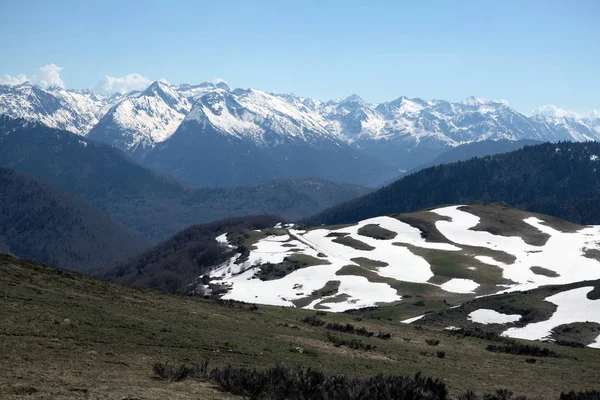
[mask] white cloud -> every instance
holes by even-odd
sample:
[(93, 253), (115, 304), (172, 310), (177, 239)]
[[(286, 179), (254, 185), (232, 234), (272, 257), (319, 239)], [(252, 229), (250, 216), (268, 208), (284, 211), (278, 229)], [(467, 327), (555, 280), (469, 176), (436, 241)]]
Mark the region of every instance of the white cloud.
[(64, 69), (54, 64), (49, 64), (40, 68), (38, 74), (34, 75), (31, 80), (33, 83), (37, 84), (42, 87), (46, 88), (48, 87), (57, 86), (61, 88), (65, 88), (65, 85), (60, 76), (60, 72)]
[(557, 107), (553, 105), (546, 105), (537, 108), (533, 110), (532, 115), (543, 115), (556, 118), (580, 118), (580, 115), (574, 112), (565, 110)]
[(137, 73), (132, 73), (121, 77), (104, 76), (97, 86), (98, 90), (108, 93), (113, 93), (117, 92), (122, 93), (126, 93), (135, 90), (140, 90), (146, 88), (151, 82), (151, 80)]
[(28, 79), (25, 74), (20, 74), (16, 76), (6, 75), (0, 78), (0, 84), (9, 85), (18, 85), (27, 81)]
[(52, 63), (39, 68), (38, 73), (29, 77), (24, 74), (20, 74), (16, 76), (6, 75), (0, 79), (0, 84), (17, 85), (27, 81), (45, 88), (57, 86), (65, 89), (65, 85), (59, 74), (64, 69)]
[(593, 110), (589, 113), (588, 117), (591, 119), (600, 119), (600, 110)]

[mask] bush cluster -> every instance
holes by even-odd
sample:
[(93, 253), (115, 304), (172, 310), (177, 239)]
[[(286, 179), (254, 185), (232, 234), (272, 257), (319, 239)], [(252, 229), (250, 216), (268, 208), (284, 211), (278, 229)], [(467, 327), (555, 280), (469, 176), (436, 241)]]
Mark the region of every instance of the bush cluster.
[(485, 331), (479, 328), (474, 327), (472, 328), (465, 328), (453, 330), (449, 330), (448, 332), (450, 335), (460, 337), (460, 338), (469, 337), (486, 340), (499, 342), (510, 343), (514, 342), (513, 340), (499, 335), (493, 332)]
[(561, 393), (559, 400), (600, 400), (600, 390), (596, 391), (576, 392), (572, 391), (567, 393)]
[(228, 308), (241, 310), (246, 311), (257, 311), (259, 307), (255, 304), (251, 304), (233, 300), (215, 299), (214, 302), (218, 305)]
[(370, 351), (375, 349), (375, 346), (367, 343), (362, 342), (361, 340), (353, 339), (346, 339), (335, 336), (327, 332), (327, 339), (337, 347), (343, 346), (348, 347), (352, 349), (359, 350)]
[(206, 362), (175, 367), (165, 364), (155, 364), (154, 371), (161, 379), (178, 380), (189, 378), (209, 380), (215, 383), (224, 391), (253, 400), (325, 400), (336, 399), (359, 400), (446, 400), (448, 395), (445, 384), (439, 380), (417, 374), (413, 377), (381, 374), (368, 378), (351, 378), (341, 375), (328, 375), (319, 370), (281, 365), (266, 369), (260, 369), (229, 366), (208, 370)]
[(374, 336), (379, 339), (386, 340), (391, 338), (391, 333), (379, 332), (376, 334), (372, 331), (367, 330), (365, 327), (357, 328), (353, 325), (348, 323), (347, 324), (333, 323), (328, 323), (325, 327), (326, 329), (333, 330), (345, 333), (354, 334), (361, 336), (370, 337)]
[(492, 393), (487, 393), (482, 396), (480, 396), (471, 391), (467, 391), (465, 394), (458, 397), (458, 400), (519, 400), (526, 400), (526, 396), (517, 396), (513, 397), (514, 393), (511, 391), (504, 389), (500, 389)]
[(585, 345), (582, 343), (574, 341), (562, 340), (558, 340), (554, 342), (558, 345), (571, 347), (578, 348), (585, 348)]
[(510, 344), (504, 345), (487, 345), (486, 350), (494, 352), (511, 354), (518, 355), (524, 355), (538, 357), (548, 357), (559, 358), (562, 356), (557, 353), (551, 350), (534, 345), (526, 345), (516, 342)]
[(314, 315), (311, 315), (301, 319), (301, 322), (309, 325), (315, 327), (322, 326), (326, 324), (327, 323)]
[[(229, 365), (225, 367), (209, 369), (206, 361), (189, 364), (177, 365), (158, 363), (153, 366), (154, 373), (164, 380), (179, 381), (186, 379), (208, 380), (219, 386), (221, 390), (253, 400), (330, 400), (334, 399), (355, 400), (448, 400), (448, 392), (445, 384), (440, 380), (422, 376), (419, 372), (413, 377), (382, 374), (367, 378), (352, 378), (342, 375), (330, 375), (316, 369), (280, 365), (266, 369), (239, 367)], [(494, 392), (480, 395), (470, 391), (458, 396), (458, 400), (526, 400), (525, 396), (515, 396), (513, 392), (505, 389), (499, 389)], [(558, 400), (600, 400), (600, 391), (571, 392), (561, 393)]]

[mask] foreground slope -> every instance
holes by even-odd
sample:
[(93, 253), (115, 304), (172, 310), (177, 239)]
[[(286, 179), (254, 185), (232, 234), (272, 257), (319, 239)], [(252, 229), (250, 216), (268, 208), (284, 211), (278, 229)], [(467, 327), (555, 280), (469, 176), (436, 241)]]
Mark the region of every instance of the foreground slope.
[(0, 167), (0, 248), (18, 256), (58, 265), (65, 268), (81, 270), (108, 265), (133, 255), (149, 246), (150, 242), (137, 233), (112, 219), (100, 210), (88, 203), (51, 185), (21, 173)]
[[(294, 309), (207, 301), (130, 288), (77, 274), (0, 255), (0, 292), (2, 296), (0, 338), (0, 396), (4, 399), (33, 398), (78, 399), (82, 398), (209, 399), (231, 398), (206, 383), (194, 381), (173, 383), (156, 380), (151, 370), (154, 362), (182, 363), (192, 360), (208, 360), (212, 365), (271, 366), (281, 363), (319, 368), (329, 373), (348, 374), (352, 376), (371, 376), (378, 372), (413, 375), (420, 370), (425, 376), (442, 377), (454, 399), (469, 389), (481, 393), (504, 389), (535, 398), (556, 399), (561, 391), (597, 389), (598, 350), (569, 348), (548, 344), (549, 349), (560, 354), (563, 358), (536, 358), (536, 364), (525, 362), (526, 357), (488, 352), (485, 348), (495, 342), (467, 337), (459, 337), (437, 329), (419, 329), (394, 321), (364, 318), (358, 322), (355, 315), (333, 314), (317, 317), (328, 323), (351, 324), (371, 331), (388, 333), (392, 336), (387, 340), (332, 331), (322, 326), (312, 326), (299, 321), (315, 313)], [(356, 340), (376, 347), (368, 351), (336, 346), (328, 340), (327, 332), (333, 332), (337, 339)], [(436, 347), (425, 341), (439, 341)], [(435, 355), (444, 351), (444, 359)]]
[(513, 152), (428, 168), (405, 177), (375, 192), (332, 208), (305, 220), (308, 224), (335, 224), (353, 222), (380, 215), (414, 211), (443, 204), (454, 204), (475, 201), (491, 202), (502, 201), (522, 209), (551, 215), (581, 224), (600, 224), (600, 167), (600, 142), (575, 143), (562, 142), (557, 144), (548, 143), (527, 147)]
[(64, 131), (49, 128), (42, 125), (4, 117), (0, 117), (0, 165), (26, 173), (53, 184), (94, 204), (117, 220), (142, 233), (152, 240), (163, 240), (192, 224), (235, 216), (271, 213), (280, 215), (285, 218), (297, 219), (368, 192), (366, 188), (354, 185), (340, 184), (318, 179), (301, 179), (274, 181), (232, 188), (191, 188), (170, 177), (156, 173), (132, 161), (119, 150)]

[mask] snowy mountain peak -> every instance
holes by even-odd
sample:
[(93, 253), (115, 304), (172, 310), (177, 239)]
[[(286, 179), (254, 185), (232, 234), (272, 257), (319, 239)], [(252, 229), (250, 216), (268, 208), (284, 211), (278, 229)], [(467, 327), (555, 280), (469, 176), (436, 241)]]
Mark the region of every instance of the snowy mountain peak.
[(168, 139), (177, 129), (191, 108), (189, 100), (168, 83), (161, 81), (154, 81), (144, 91), (127, 94), (111, 108), (89, 134), (90, 138), (111, 144), (130, 153), (143, 152), (152, 147), (157, 143)]
[(183, 97), (167, 83), (160, 81), (156, 81), (151, 84), (144, 91), (140, 93), (139, 97), (148, 96), (152, 97), (155, 96), (159, 97), (170, 107), (181, 113), (188, 113), (191, 107), (187, 100)]
[(16, 86), (0, 85), (0, 114), (21, 118), (84, 135), (89, 132), (90, 138), (109, 143), (131, 154), (145, 154), (173, 135), (184, 120), (201, 122), (203, 126), (212, 126), (219, 133), (255, 141), (263, 146), (298, 140), (317, 144), (323, 140), (349, 143), (360, 151), (402, 169), (411, 168), (423, 160), (424, 155), (435, 157), (449, 147), (476, 141), (504, 139), (511, 140), (530, 139), (546, 141), (569, 140), (600, 140), (600, 111), (585, 118), (553, 106), (538, 108), (530, 118), (510, 108), (506, 102), (473, 97), (454, 103), (442, 100), (426, 100), (402, 96), (392, 101), (376, 104), (366, 102), (356, 94), (340, 99), (324, 102), (290, 94), (272, 94), (256, 89), (231, 89), (222, 79), (193, 85), (172, 85), (165, 81), (154, 81), (145, 90), (107, 96), (85, 90), (68, 90), (56, 87), (44, 89), (26, 82)]
[(80, 92), (54, 87), (50, 89), (44, 89), (29, 82), (25, 82), (16, 86), (0, 85), (0, 114), (23, 119), (40, 122), (50, 127), (66, 130), (77, 134), (84, 135), (96, 124), (105, 111), (108, 100), (92, 92)]
[(217, 130), (234, 136), (251, 138), (261, 143), (268, 139), (275, 142), (295, 138), (308, 141), (314, 136), (331, 136), (320, 121), (320, 117), (305, 107), (300, 110), (285, 99), (256, 89), (236, 89), (230, 92), (222, 89), (216, 89), (200, 97), (186, 118), (189, 122), (193, 120), (204, 123), (208, 122)]
[(475, 107), (488, 104), (492, 102), (490, 101), (479, 97), (471, 96), (461, 102), (464, 105), (468, 106)]
[(211, 82), (216, 88), (223, 89), (223, 90), (230, 91), (231, 89), (227, 82), (221, 79), (217, 78)]
[(346, 97), (343, 101), (343, 102), (348, 103), (354, 103), (361, 104), (366, 104), (364, 100), (359, 96), (357, 94), (353, 94), (351, 95)]

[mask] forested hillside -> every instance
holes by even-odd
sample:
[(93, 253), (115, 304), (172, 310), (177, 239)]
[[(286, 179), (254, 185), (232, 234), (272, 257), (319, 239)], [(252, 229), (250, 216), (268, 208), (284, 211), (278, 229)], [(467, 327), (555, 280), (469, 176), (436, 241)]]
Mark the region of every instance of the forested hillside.
[(94, 267), (109, 265), (126, 257), (131, 256), (147, 247), (150, 243), (140, 235), (114, 220), (90, 204), (55, 187), (21, 173), (0, 167), (0, 250), (21, 257), (80, 271), (89, 270)]
[(116, 280), (123, 283), (159, 289), (170, 292), (174, 292), (183, 287), (218, 264), (227, 260), (238, 249), (229, 249), (215, 240), (217, 236), (230, 231), (245, 229), (250, 230), (267, 228), (281, 222), (281, 218), (273, 216), (258, 216), (233, 218), (189, 227), (175, 235), (170, 239), (116, 266), (103, 274), (105, 278)]
[(327, 210), (305, 220), (309, 224), (334, 224), (352, 222), (380, 215), (408, 212), (445, 204), (459, 204), (473, 201), (490, 202), (503, 201), (515, 207), (559, 217), (578, 224), (600, 224), (600, 142), (575, 143), (561, 142), (529, 146), (513, 152), (442, 165), (426, 169), (405, 177), (377, 191)]

